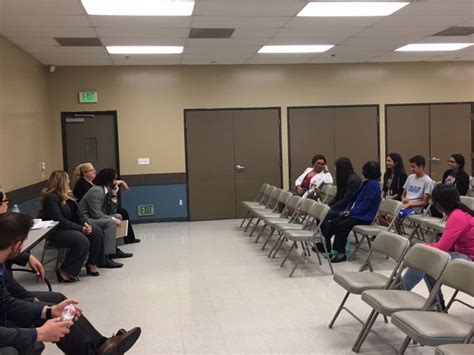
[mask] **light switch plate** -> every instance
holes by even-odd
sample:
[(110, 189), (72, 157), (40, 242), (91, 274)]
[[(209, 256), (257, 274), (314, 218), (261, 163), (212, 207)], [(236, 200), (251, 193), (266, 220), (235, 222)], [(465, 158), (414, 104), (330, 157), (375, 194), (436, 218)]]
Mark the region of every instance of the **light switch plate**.
[(149, 165), (150, 163), (150, 158), (138, 158), (138, 165)]

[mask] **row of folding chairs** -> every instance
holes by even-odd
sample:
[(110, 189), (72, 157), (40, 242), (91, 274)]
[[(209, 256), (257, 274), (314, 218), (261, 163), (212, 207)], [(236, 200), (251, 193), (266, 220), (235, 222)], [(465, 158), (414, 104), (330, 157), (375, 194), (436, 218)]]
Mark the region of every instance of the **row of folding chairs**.
[[(325, 249), (326, 244), (320, 229), (321, 225), (329, 211), (328, 205), (322, 202), (294, 195), (290, 192), (265, 184), (261, 188), (254, 201), (243, 201), (242, 205), (248, 211), (240, 226), (245, 228), (246, 233), (250, 230), (249, 234), (250, 238), (260, 229), (255, 239), (256, 244), (268, 232), (262, 247), (263, 251), (276, 234), (276, 239), (268, 255), (269, 258), (275, 258), (285, 242), (289, 241), (291, 245), (280, 266), (284, 266), (293, 251), (297, 248), (301, 248), (294, 265), (289, 276), (292, 276), (299, 265), (307, 260), (311, 255), (311, 248), (317, 243), (322, 243)], [(327, 260), (332, 274), (333, 270), (330, 260), (330, 252), (326, 248), (324, 252), (315, 251), (320, 265), (322, 265), (322, 259)], [(322, 200), (327, 201), (335, 196), (335, 186), (328, 186), (320, 191), (324, 193)]]
[[(453, 288), (455, 292), (447, 305), (447, 311), (456, 300), (472, 309), (472, 306), (457, 298), (459, 291), (474, 297), (474, 262), (458, 259), (450, 260), (450, 254), (423, 244), (416, 244), (410, 247), (410, 243), (407, 238), (391, 232), (380, 232), (372, 243), (372, 247), (367, 257), (369, 265), (374, 253), (380, 254), (395, 261), (395, 266), (389, 276), (374, 272), (361, 271), (357, 272), (339, 272), (334, 275), (334, 281), (347, 291), (329, 324), (329, 329), (333, 327), (342, 310), (346, 311), (361, 322), (363, 326), (352, 348), (353, 352), (359, 352), (379, 315), (382, 315), (386, 323), (389, 316), (394, 326), (407, 335), (397, 354), (404, 354), (411, 341), (428, 346), (436, 346), (446, 344), (467, 344), (460, 349), (468, 349), (473, 347), (469, 344), (473, 337), (473, 325), (442, 311), (439, 303), (438, 292), (442, 285)], [(417, 269), (432, 277), (436, 282), (428, 297), (424, 297), (415, 292), (403, 290), (401, 283), (403, 273), (408, 267)], [(361, 300), (371, 307), (372, 311), (365, 322), (361, 320), (346, 306), (346, 302), (350, 295), (361, 295)], [(441, 347), (436, 353), (443, 354), (449, 354), (450, 348)]]

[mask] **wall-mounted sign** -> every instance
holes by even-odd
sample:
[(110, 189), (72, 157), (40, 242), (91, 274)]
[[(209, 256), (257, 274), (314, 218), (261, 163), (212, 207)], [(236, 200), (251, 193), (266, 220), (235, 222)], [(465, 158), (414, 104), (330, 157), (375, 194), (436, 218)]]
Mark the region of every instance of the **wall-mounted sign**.
[(97, 103), (98, 101), (98, 97), (97, 92), (93, 91), (85, 91), (83, 92), (79, 92), (79, 102), (82, 103)]

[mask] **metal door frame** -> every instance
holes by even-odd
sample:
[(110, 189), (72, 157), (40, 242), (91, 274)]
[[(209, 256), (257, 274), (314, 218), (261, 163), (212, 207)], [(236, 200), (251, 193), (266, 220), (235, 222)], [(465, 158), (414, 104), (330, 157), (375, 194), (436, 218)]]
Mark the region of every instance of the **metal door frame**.
[(291, 120), (290, 110), (295, 109), (303, 109), (334, 108), (332, 109), (341, 108), (345, 108), (374, 107), (377, 109), (376, 125), (377, 129), (377, 153), (379, 165), (381, 160), (380, 153), (380, 104), (361, 104), (357, 105), (331, 105), (309, 106), (287, 106), (287, 131), (288, 153), (288, 173), (289, 183), (290, 189), (292, 185), (291, 174), (291, 137), (290, 133), (291, 125), (290, 118)]
[(63, 162), (63, 168), (66, 172), (68, 170), (67, 149), (66, 124), (66, 117), (75, 116), (79, 117), (89, 115), (99, 115), (103, 114), (110, 115), (113, 117), (114, 128), (115, 127), (114, 131), (116, 142), (115, 150), (116, 156), (117, 168), (116, 166), (117, 175), (120, 176), (119, 142), (118, 129), (118, 120), (117, 111), (83, 111), (79, 112), (61, 112), (61, 120), (62, 140)]
[(284, 186), (283, 185), (283, 162), (282, 139), (281, 110), (281, 107), (274, 106), (276, 107), (252, 107), (234, 108), (236, 107), (228, 108), (223, 107), (221, 108), (194, 108), (184, 109), (183, 113), (184, 115), (183, 119), (185, 147), (185, 158), (186, 180), (186, 187), (187, 209), (187, 220), (190, 220), (189, 186), (188, 167), (188, 152), (187, 131), (186, 116), (188, 112), (192, 111), (196, 112), (205, 111), (237, 111), (260, 110), (267, 110), (272, 109), (278, 111), (279, 137), (280, 161), (280, 187)]
[[(388, 155), (387, 145), (388, 147), (388, 140), (387, 119), (387, 107), (414, 106), (425, 106), (438, 105), (450, 105), (471, 104), (471, 125), (473, 120), (474, 112), (474, 101), (463, 101), (461, 102), (443, 102), (409, 103), (384, 104), (384, 119), (385, 127), (384, 131), (385, 137), (385, 151)], [(431, 160), (432, 156), (431, 147), (431, 121), (430, 110), (428, 110), (429, 116), (428, 115), (429, 141), (429, 152), (430, 156), (428, 157), (430, 174), (431, 176)], [(471, 168), (471, 170), (474, 170), (474, 164)], [(471, 147), (473, 142), (471, 136)]]

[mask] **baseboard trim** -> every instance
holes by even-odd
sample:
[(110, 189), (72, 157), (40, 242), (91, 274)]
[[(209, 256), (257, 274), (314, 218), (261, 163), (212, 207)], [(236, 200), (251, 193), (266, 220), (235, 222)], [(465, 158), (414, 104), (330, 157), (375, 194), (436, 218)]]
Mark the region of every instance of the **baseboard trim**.
[(178, 217), (176, 218), (151, 218), (137, 219), (133, 219), (130, 221), (134, 224), (142, 224), (151, 223), (170, 222), (181, 222), (188, 221), (188, 218), (186, 217)]

